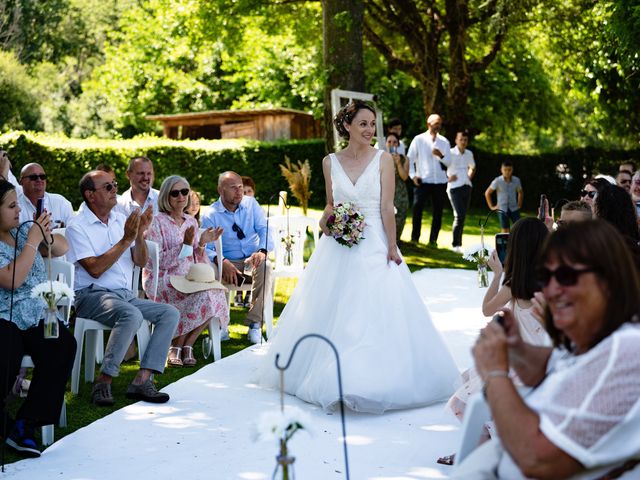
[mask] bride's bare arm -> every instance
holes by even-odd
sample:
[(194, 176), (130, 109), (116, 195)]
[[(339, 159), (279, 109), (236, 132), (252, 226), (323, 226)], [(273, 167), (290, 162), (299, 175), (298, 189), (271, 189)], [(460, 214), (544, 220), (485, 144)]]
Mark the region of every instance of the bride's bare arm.
[(388, 251), (387, 260), (392, 261), (399, 265), (402, 261), (398, 252), (396, 241), (396, 231), (394, 205), (395, 181), (394, 162), (389, 153), (383, 152), (381, 159), (381, 206), (381, 215), (388, 243)]
[(327, 220), (329, 216), (333, 211), (333, 197), (332, 193), (331, 170), (331, 165), (330, 156), (325, 156), (322, 162), (323, 172), (325, 181), (326, 199), (326, 205), (321, 218), (319, 222), (319, 226), (325, 235), (329, 235), (329, 231), (327, 227)]

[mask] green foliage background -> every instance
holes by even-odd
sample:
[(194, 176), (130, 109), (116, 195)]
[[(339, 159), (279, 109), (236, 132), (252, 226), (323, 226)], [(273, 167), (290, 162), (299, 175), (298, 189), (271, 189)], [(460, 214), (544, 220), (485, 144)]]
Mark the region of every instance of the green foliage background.
[[(257, 185), (257, 200), (264, 204), (277, 202), (277, 192), (288, 190), (287, 182), (279, 172), (286, 156), (294, 162), (308, 160), (312, 169), (310, 206), (323, 209), (325, 202), (324, 182), (321, 163), (324, 156), (324, 145), (321, 140), (281, 142), (226, 141), (175, 141), (150, 137), (141, 137), (129, 140), (71, 139), (58, 136), (14, 132), (0, 136), (0, 148), (7, 150), (15, 165), (16, 173), (25, 164), (34, 161), (41, 163), (50, 178), (48, 190), (66, 196), (77, 209), (82, 201), (78, 188), (78, 182), (83, 174), (103, 162), (113, 167), (123, 192), (128, 186), (125, 171), (130, 158), (139, 155), (149, 156), (154, 162), (157, 188), (166, 176), (176, 173), (185, 176), (193, 188), (202, 194), (203, 204), (208, 204), (217, 198), (217, 176), (228, 169), (252, 177)], [(552, 203), (564, 198), (576, 199), (586, 177), (596, 172), (615, 172), (620, 161), (628, 159), (630, 154), (640, 156), (640, 151), (605, 150), (593, 148), (583, 148), (550, 153), (526, 155), (497, 154), (480, 150), (473, 150), (478, 167), (472, 194), (472, 205), (481, 208), (485, 206), (484, 191), (499, 172), (501, 162), (508, 159), (514, 163), (514, 174), (522, 179), (526, 210), (536, 210), (540, 193), (546, 194)], [(297, 201), (290, 195), (291, 204)]]

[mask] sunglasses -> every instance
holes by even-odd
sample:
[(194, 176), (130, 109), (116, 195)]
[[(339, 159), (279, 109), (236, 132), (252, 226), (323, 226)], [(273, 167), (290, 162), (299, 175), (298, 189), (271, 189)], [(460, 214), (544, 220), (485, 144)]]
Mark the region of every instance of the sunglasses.
[(243, 240), (246, 236), (245, 234), (239, 226), (234, 222), (234, 223), (232, 226), (232, 230), (237, 233), (237, 237), (239, 240)]
[(111, 192), (113, 189), (117, 189), (118, 187), (118, 183), (115, 181), (111, 182), (113, 183), (107, 183), (95, 189), (96, 190), (98, 190), (104, 188), (107, 192)]
[(590, 191), (582, 190), (580, 193), (581, 198), (585, 197), (585, 196), (590, 198), (593, 199), (597, 193), (597, 191)]
[(24, 179), (28, 179), (31, 181), (35, 181), (39, 180), (44, 181), (47, 179), (47, 175), (45, 174), (29, 174), (31, 175), (26, 175), (21, 178)]
[(181, 195), (185, 197), (189, 195), (190, 190), (187, 188), (182, 188), (184, 189), (175, 190), (171, 190), (169, 193), (171, 197), (176, 198), (180, 195)]
[(593, 268), (577, 269), (565, 265), (559, 267), (553, 271), (546, 268), (541, 268), (538, 272), (537, 276), (538, 284), (543, 288), (547, 286), (553, 277), (554, 277), (559, 284), (563, 286), (574, 286), (578, 282), (579, 276), (585, 273), (593, 272), (597, 271)]

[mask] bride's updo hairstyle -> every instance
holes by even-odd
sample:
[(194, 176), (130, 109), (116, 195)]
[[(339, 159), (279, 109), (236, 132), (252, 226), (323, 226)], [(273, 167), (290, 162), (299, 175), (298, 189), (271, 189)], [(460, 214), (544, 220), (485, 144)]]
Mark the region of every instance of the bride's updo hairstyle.
[(358, 112), (363, 109), (367, 109), (376, 115), (375, 109), (369, 103), (359, 100), (352, 100), (341, 109), (334, 118), (334, 125), (339, 135), (348, 140), (350, 137), (349, 133), (344, 126), (345, 123), (350, 125)]

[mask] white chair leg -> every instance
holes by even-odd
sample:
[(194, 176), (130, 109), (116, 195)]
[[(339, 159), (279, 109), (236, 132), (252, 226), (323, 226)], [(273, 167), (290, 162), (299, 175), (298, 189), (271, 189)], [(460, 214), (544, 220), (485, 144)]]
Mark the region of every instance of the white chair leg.
[(96, 343), (97, 345), (96, 338), (101, 330), (86, 330), (85, 357), (85, 373), (84, 377), (86, 382), (84, 383), (93, 382), (95, 375)]
[(63, 428), (67, 426), (67, 417), (66, 404), (66, 400), (63, 399), (63, 403), (60, 416), (59, 423), (59, 427), (63, 427)]
[(78, 394), (79, 388), (80, 373), (82, 356), (83, 352), (85, 332), (84, 328), (85, 326), (84, 321), (81, 320), (76, 322), (74, 330), (74, 336), (76, 341), (77, 347), (71, 378), (71, 390), (73, 394)]
[(96, 331), (96, 338), (95, 343), (96, 341), (95, 353), (96, 351), (95, 358), (95, 363), (102, 364), (104, 357), (104, 334), (102, 330)]
[(209, 323), (209, 335), (211, 340), (211, 344), (214, 360), (214, 362), (221, 360), (221, 325), (219, 317), (212, 317)]
[(265, 298), (263, 314), (264, 322), (266, 326), (266, 335), (267, 341), (271, 339), (273, 328), (273, 298), (268, 296)]
[(51, 445), (54, 441), (54, 426), (52, 425), (46, 425), (42, 427), (42, 442), (43, 446), (47, 446)]

